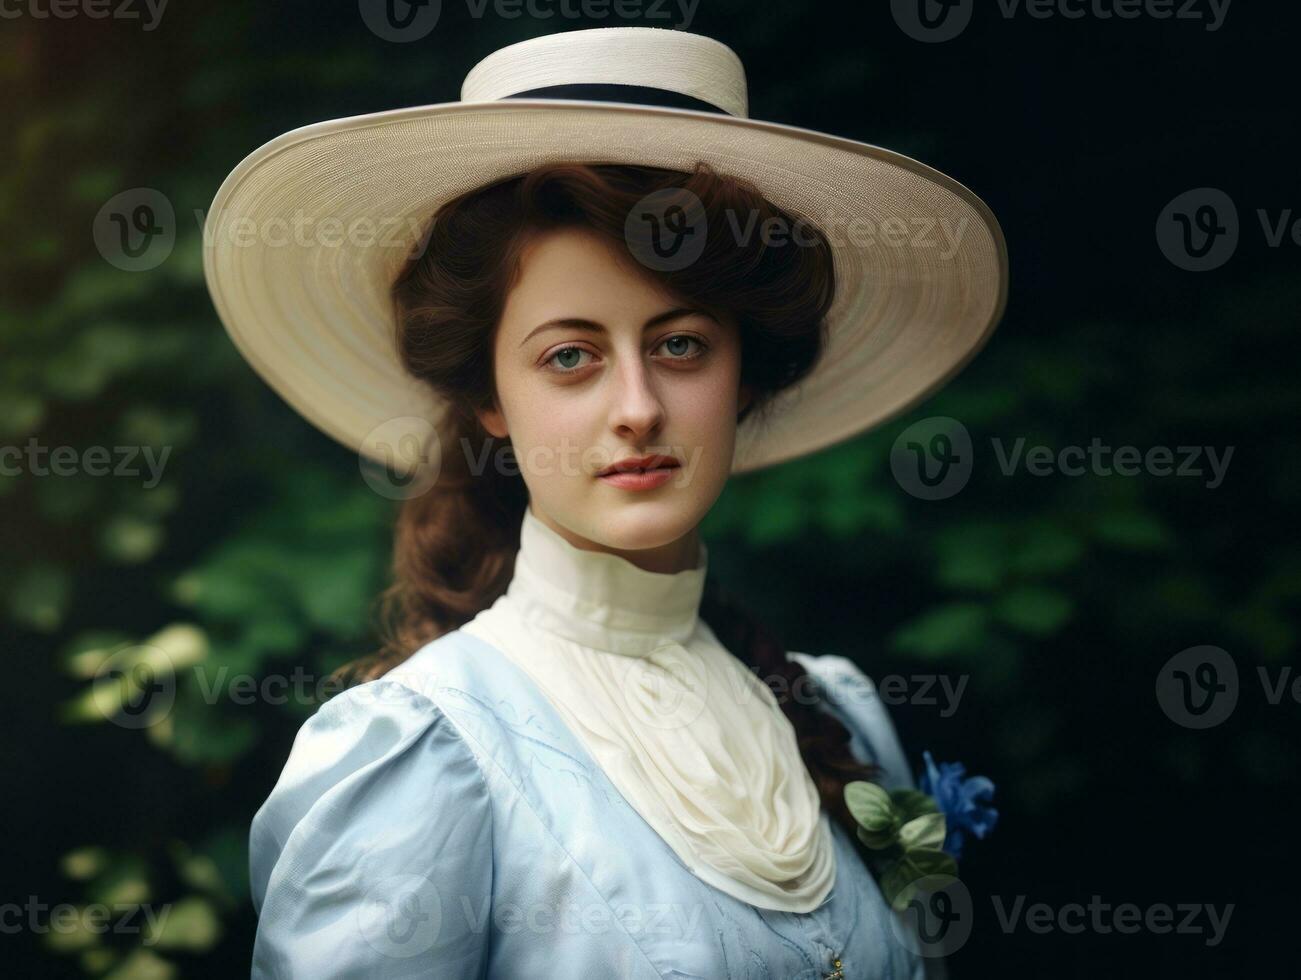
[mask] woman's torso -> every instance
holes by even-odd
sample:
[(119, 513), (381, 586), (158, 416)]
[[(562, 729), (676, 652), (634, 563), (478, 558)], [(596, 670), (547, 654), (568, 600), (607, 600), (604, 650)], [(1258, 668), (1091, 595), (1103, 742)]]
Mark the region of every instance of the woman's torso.
[[(358, 752), (358, 769), (332, 785), (319, 768), (300, 780), (283, 776), (253, 830), (254, 888), (262, 914), (254, 975), (272, 975), (295, 959), (291, 948), (316, 941), (315, 957), (332, 944), (341, 947), (330, 959), (344, 975), (403, 976), (726, 978), (921, 977), (925, 963), (909, 950), (901, 921), (890, 912), (844, 829), (833, 824), (837, 868), (832, 893), (811, 913), (774, 912), (738, 900), (699, 880), (617, 791), (527, 676), (496, 648), (461, 630), (430, 643), (383, 679), (339, 696), (359, 700), (370, 694), (374, 707), (339, 706), (353, 718), (318, 741), (333, 748), (306, 746), (300, 752), (346, 751), (357, 730), (383, 739), (386, 704), (438, 716), (438, 746), (387, 760)], [(372, 805), (365, 791), (366, 778), (418, 785), (406, 810), (441, 810), (401, 814)], [(871, 716), (854, 708), (840, 713), (869, 755), (892, 732), (870, 732)], [(335, 860), (309, 855), (332, 842), (316, 839), (347, 821), (345, 835), (366, 853), (352, 861), (342, 840)], [(406, 821), (435, 820), (448, 824), (434, 854), (419, 833), (408, 833)], [(439, 757), (459, 752), (459, 767), (447, 766), (446, 793), (419, 784), (440, 779)], [(322, 888), (336, 907), (334, 918), (305, 915)], [(843, 658), (800, 657), (816, 676), (821, 661), (843, 670)], [(279, 810), (273, 806), (278, 792), (299, 797)], [(285, 878), (295, 874), (313, 881), (311, 890)], [(348, 779), (354, 784), (345, 795), (337, 787)], [(384, 765), (406, 773), (379, 775)]]

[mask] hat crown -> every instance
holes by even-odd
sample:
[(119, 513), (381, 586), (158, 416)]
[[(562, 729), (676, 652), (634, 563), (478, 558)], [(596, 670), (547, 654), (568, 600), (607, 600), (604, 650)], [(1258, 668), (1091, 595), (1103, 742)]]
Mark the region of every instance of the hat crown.
[(545, 35), (506, 46), (485, 57), (471, 69), (461, 87), (462, 102), (497, 101), (522, 93), (555, 86), (594, 84), (614, 84), (656, 89), (700, 100), (734, 116), (746, 119), (748, 110), (745, 70), (738, 56), (727, 45), (706, 36), (664, 28), (628, 27), (585, 29)]

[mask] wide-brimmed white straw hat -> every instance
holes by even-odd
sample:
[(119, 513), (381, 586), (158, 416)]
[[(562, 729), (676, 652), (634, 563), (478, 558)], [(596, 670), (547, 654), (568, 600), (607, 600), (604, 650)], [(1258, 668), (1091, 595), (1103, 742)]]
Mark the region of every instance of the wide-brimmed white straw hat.
[[(779, 396), (767, 425), (739, 425), (733, 472), (758, 469), (837, 443), (904, 412), (948, 381), (984, 345), (1005, 308), (1008, 272), (1006, 246), (998, 221), (980, 199), (960, 183), (921, 163), (886, 149), (809, 130), (749, 119), (745, 71), (734, 51), (716, 40), (683, 31), (632, 27), (578, 30), (539, 37), (499, 49), (476, 64), (463, 81), (461, 100), (323, 121), (290, 131), (255, 150), (230, 173), (215, 196), (205, 227), (205, 274), (217, 311), (243, 357), (305, 418), (364, 457), (391, 463), (388, 447), (407, 434), (424, 442), (439, 432), (446, 406), (428, 386), (406, 374), (397, 357), (391, 285), (443, 202), (479, 187), (558, 161), (640, 164), (690, 172), (701, 159), (720, 172), (749, 180), (775, 205), (818, 226), (832, 245), (837, 285), (825, 355), (807, 379)], [(797, 228), (785, 245), (799, 248)]]

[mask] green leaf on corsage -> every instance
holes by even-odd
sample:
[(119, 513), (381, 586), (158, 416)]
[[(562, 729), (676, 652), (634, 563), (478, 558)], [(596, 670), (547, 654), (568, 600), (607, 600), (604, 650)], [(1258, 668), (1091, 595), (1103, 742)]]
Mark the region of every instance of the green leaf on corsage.
[(902, 826), (899, 832), (900, 842), (906, 852), (918, 849), (928, 849), (941, 850), (946, 832), (946, 822), (943, 815), (936, 813), (921, 816), (909, 821)]
[(941, 812), (935, 800), (929, 795), (919, 790), (906, 788), (894, 790), (889, 793), (890, 798), (905, 823), (925, 814)]
[(918, 881), (931, 876), (957, 877), (957, 862), (948, 854), (937, 849), (919, 848), (904, 853), (901, 857), (888, 862), (880, 877), (880, 883), (884, 897), (897, 910), (903, 910), (915, 894)]
[(877, 852), (869, 861), (878, 878), (884, 896), (894, 909), (902, 910), (914, 896), (918, 880), (934, 875), (957, 876), (957, 864), (953, 857), (941, 849), (946, 837), (946, 820), (932, 797), (918, 790), (904, 789), (888, 792), (878, 785), (865, 781), (851, 781), (845, 786), (844, 797), (848, 808), (857, 823), (857, 836), (868, 849)]
[(870, 849), (879, 850), (887, 848), (897, 841), (902, 822), (899, 814), (890, 796), (881, 786), (865, 781), (852, 781), (846, 785), (844, 795), (847, 807), (858, 825), (857, 832), (859, 839)]

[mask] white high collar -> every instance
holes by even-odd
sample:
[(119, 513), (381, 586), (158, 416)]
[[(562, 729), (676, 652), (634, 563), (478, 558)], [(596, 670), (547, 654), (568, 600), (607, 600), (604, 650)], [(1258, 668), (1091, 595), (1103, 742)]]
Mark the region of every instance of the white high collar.
[(674, 573), (650, 572), (615, 554), (577, 548), (526, 508), (514, 573), (506, 594), (524, 619), (538, 627), (595, 649), (632, 656), (645, 656), (668, 642), (685, 643), (696, 629), (708, 562), (708, 549), (701, 540), (695, 567)]

